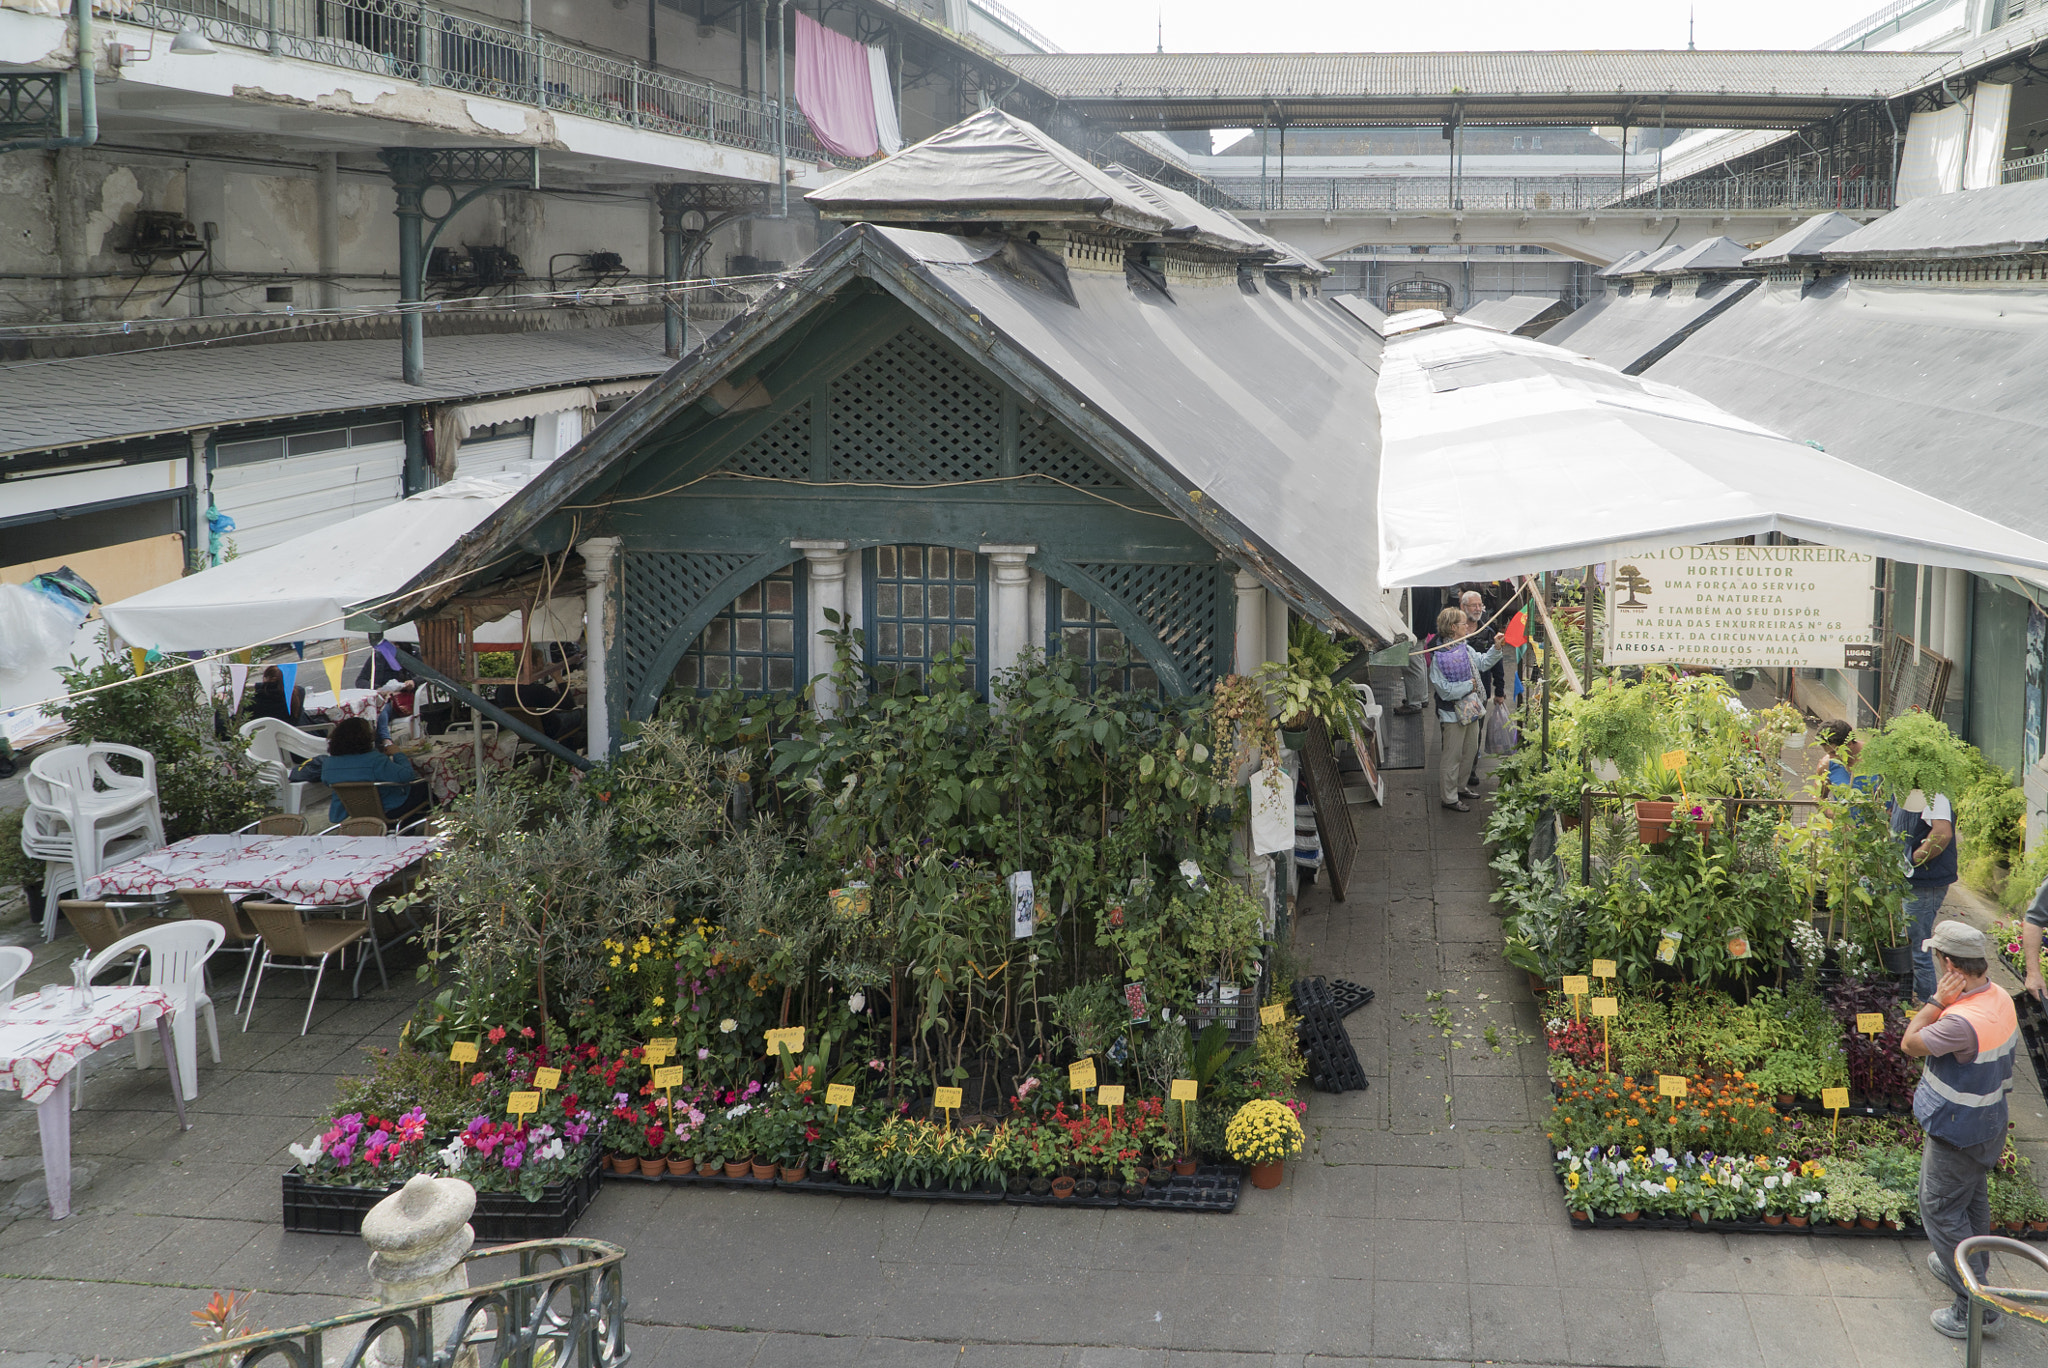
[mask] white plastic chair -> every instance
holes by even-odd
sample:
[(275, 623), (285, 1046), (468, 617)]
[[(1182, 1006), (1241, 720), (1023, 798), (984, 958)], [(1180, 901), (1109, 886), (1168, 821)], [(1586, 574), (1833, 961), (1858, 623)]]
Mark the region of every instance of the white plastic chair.
[(279, 719), (266, 717), (253, 720), (239, 727), (239, 733), (248, 743), (250, 756), (258, 762), (260, 779), (275, 788), (276, 805), (286, 813), (301, 813), (308, 802), (324, 800), (331, 793), (324, 784), (290, 781), (290, 774), (301, 762), (327, 754), (327, 740)]
[(33, 954), (26, 949), (16, 946), (0, 946), (0, 1006), (4, 1006), (12, 1001), (15, 983), (33, 964)]
[[(61, 857), (77, 879), (89, 878), (116, 861), (109, 858), (118, 844), (140, 837), (140, 850), (128, 845), (128, 855), (163, 847), (165, 837), (157, 799), (154, 757), (147, 751), (111, 742), (62, 747), (34, 759), (24, 785), (38, 829), (38, 842), (53, 845), (62, 833), (69, 836), (69, 849)], [(143, 771), (141, 776), (123, 775), (113, 768), (110, 760), (117, 755), (139, 763)], [(53, 929), (54, 904), (46, 904), (46, 934)], [(24, 823), (24, 849), (29, 846), (28, 821)], [(52, 854), (36, 852), (47, 861)]]
[[(204, 965), (224, 940), (224, 929), (212, 921), (186, 920), (150, 927), (125, 936), (91, 959), (89, 974), (96, 974), (104, 965), (137, 948), (148, 951), (149, 986), (164, 989), (173, 999), (172, 1034), (184, 1097), (189, 1101), (197, 1098), (196, 1014), (205, 1014), (213, 1062), (221, 1062), (215, 1011), (204, 985)], [(136, 1037), (136, 1068), (147, 1067), (149, 1032), (137, 1032)]]
[(54, 938), (60, 900), (67, 894), (83, 895), (83, 881), (105, 868), (157, 848), (161, 844), (144, 831), (117, 838), (99, 850), (81, 838), (85, 828), (60, 811), (33, 800), (35, 791), (50, 792), (49, 788), (32, 783), (30, 789), (32, 800), (25, 812), (20, 845), (27, 856), (44, 861), (45, 904), (42, 919), (45, 942)]

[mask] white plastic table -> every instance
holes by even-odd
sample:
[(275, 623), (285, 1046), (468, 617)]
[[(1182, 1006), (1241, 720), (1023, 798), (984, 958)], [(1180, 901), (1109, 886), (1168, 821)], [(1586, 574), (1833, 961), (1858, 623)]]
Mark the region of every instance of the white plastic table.
[(70, 1213), (70, 1136), (72, 1075), (84, 1058), (155, 1022), (181, 1130), (190, 1130), (185, 1116), (175, 1048), (169, 1027), (175, 1004), (167, 993), (144, 985), (115, 988), (95, 988), (93, 1004), (85, 1014), (74, 1016), (38, 994), (19, 998), (0, 1012), (0, 1090), (17, 1091), (37, 1107), (42, 1154), (52, 1221), (64, 1219)]

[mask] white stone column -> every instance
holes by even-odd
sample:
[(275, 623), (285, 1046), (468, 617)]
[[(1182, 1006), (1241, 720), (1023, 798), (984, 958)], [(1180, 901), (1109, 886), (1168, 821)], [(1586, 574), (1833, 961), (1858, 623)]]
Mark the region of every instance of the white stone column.
[[(398, 1192), (380, 1201), (363, 1219), (360, 1236), (372, 1251), (367, 1268), (379, 1307), (457, 1292), (469, 1286), (463, 1260), (475, 1241), (469, 1221), (476, 1202), (476, 1191), (464, 1180), (417, 1174)], [(375, 1368), (394, 1368), (406, 1361), (398, 1332), (386, 1332), (365, 1358)], [(457, 1302), (435, 1308), (431, 1317), (436, 1349), (452, 1332), (464, 1308)], [(474, 1350), (458, 1358), (457, 1364), (475, 1365)]]
[(1290, 616), (1290, 606), (1285, 598), (1276, 592), (1268, 589), (1266, 595), (1265, 621), (1266, 625), (1266, 649), (1265, 660), (1286, 664), (1288, 656), (1288, 636)]
[(609, 613), (609, 583), (613, 559), (621, 543), (618, 537), (594, 537), (576, 545), (583, 562), (585, 584), (586, 706), (587, 753), (594, 762), (603, 763), (611, 756), (612, 740), (610, 733), (611, 703), (608, 685), (607, 657), (613, 634)]
[[(813, 706), (820, 715), (831, 715), (837, 712), (841, 702), (831, 672), (836, 661), (831, 643), (824, 633), (843, 630), (850, 625), (847, 610), (849, 546), (845, 540), (793, 540), (790, 548), (804, 552), (807, 565), (807, 628), (812, 649), (811, 673), (818, 677)], [(836, 625), (825, 616), (828, 609), (840, 617)]]
[(990, 558), (992, 587), (988, 618), (988, 657), (992, 673), (1014, 669), (1020, 656), (1032, 645), (1030, 598), (1031, 574), (1027, 559), (1039, 549), (1035, 545), (993, 544), (979, 546), (978, 551)]
[(1250, 677), (1266, 658), (1266, 592), (1262, 582), (1250, 572), (1240, 569), (1235, 572), (1236, 616), (1234, 647), (1234, 673)]

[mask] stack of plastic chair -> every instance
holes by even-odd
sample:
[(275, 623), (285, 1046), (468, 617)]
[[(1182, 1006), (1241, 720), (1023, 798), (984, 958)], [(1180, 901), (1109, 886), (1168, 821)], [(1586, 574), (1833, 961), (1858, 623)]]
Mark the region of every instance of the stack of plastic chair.
[(285, 813), (303, 813), (307, 803), (326, 800), (330, 791), (318, 782), (292, 782), (289, 775), (302, 761), (327, 754), (327, 740), (278, 719), (265, 717), (246, 723), (238, 731), (248, 743), (249, 753), (258, 763), (260, 780), (274, 787), (276, 806)]
[[(24, 853), (45, 862), (44, 939), (53, 939), (59, 902), (63, 892), (83, 892), (84, 881), (112, 865), (166, 844), (157, 796), (154, 756), (145, 750), (112, 743), (66, 746), (35, 758), (24, 781), (28, 802), (21, 837)], [(111, 762), (117, 757), (133, 762), (143, 770), (139, 776), (120, 773)]]

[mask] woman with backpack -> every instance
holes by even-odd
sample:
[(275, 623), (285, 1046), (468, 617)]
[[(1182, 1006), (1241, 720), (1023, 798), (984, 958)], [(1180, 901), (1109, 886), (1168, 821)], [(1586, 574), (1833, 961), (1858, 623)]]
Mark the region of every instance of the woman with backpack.
[(1486, 652), (1475, 652), (1465, 640), (1475, 628), (1462, 608), (1454, 605), (1442, 609), (1437, 620), (1438, 645), (1429, 658), (1429, 677), (1441, 731), (1440, 796), (1443, 808), (1459, 812), (1472, 810), (1465, 799), (1480, 796), (1477, 787), (1465, 787), (1467, 773), (1476, 765), (1487, 701), (1485, 688), (1481, 687), (1485, 672), (1501, 659), (1504, 651), (1498, 642)]

